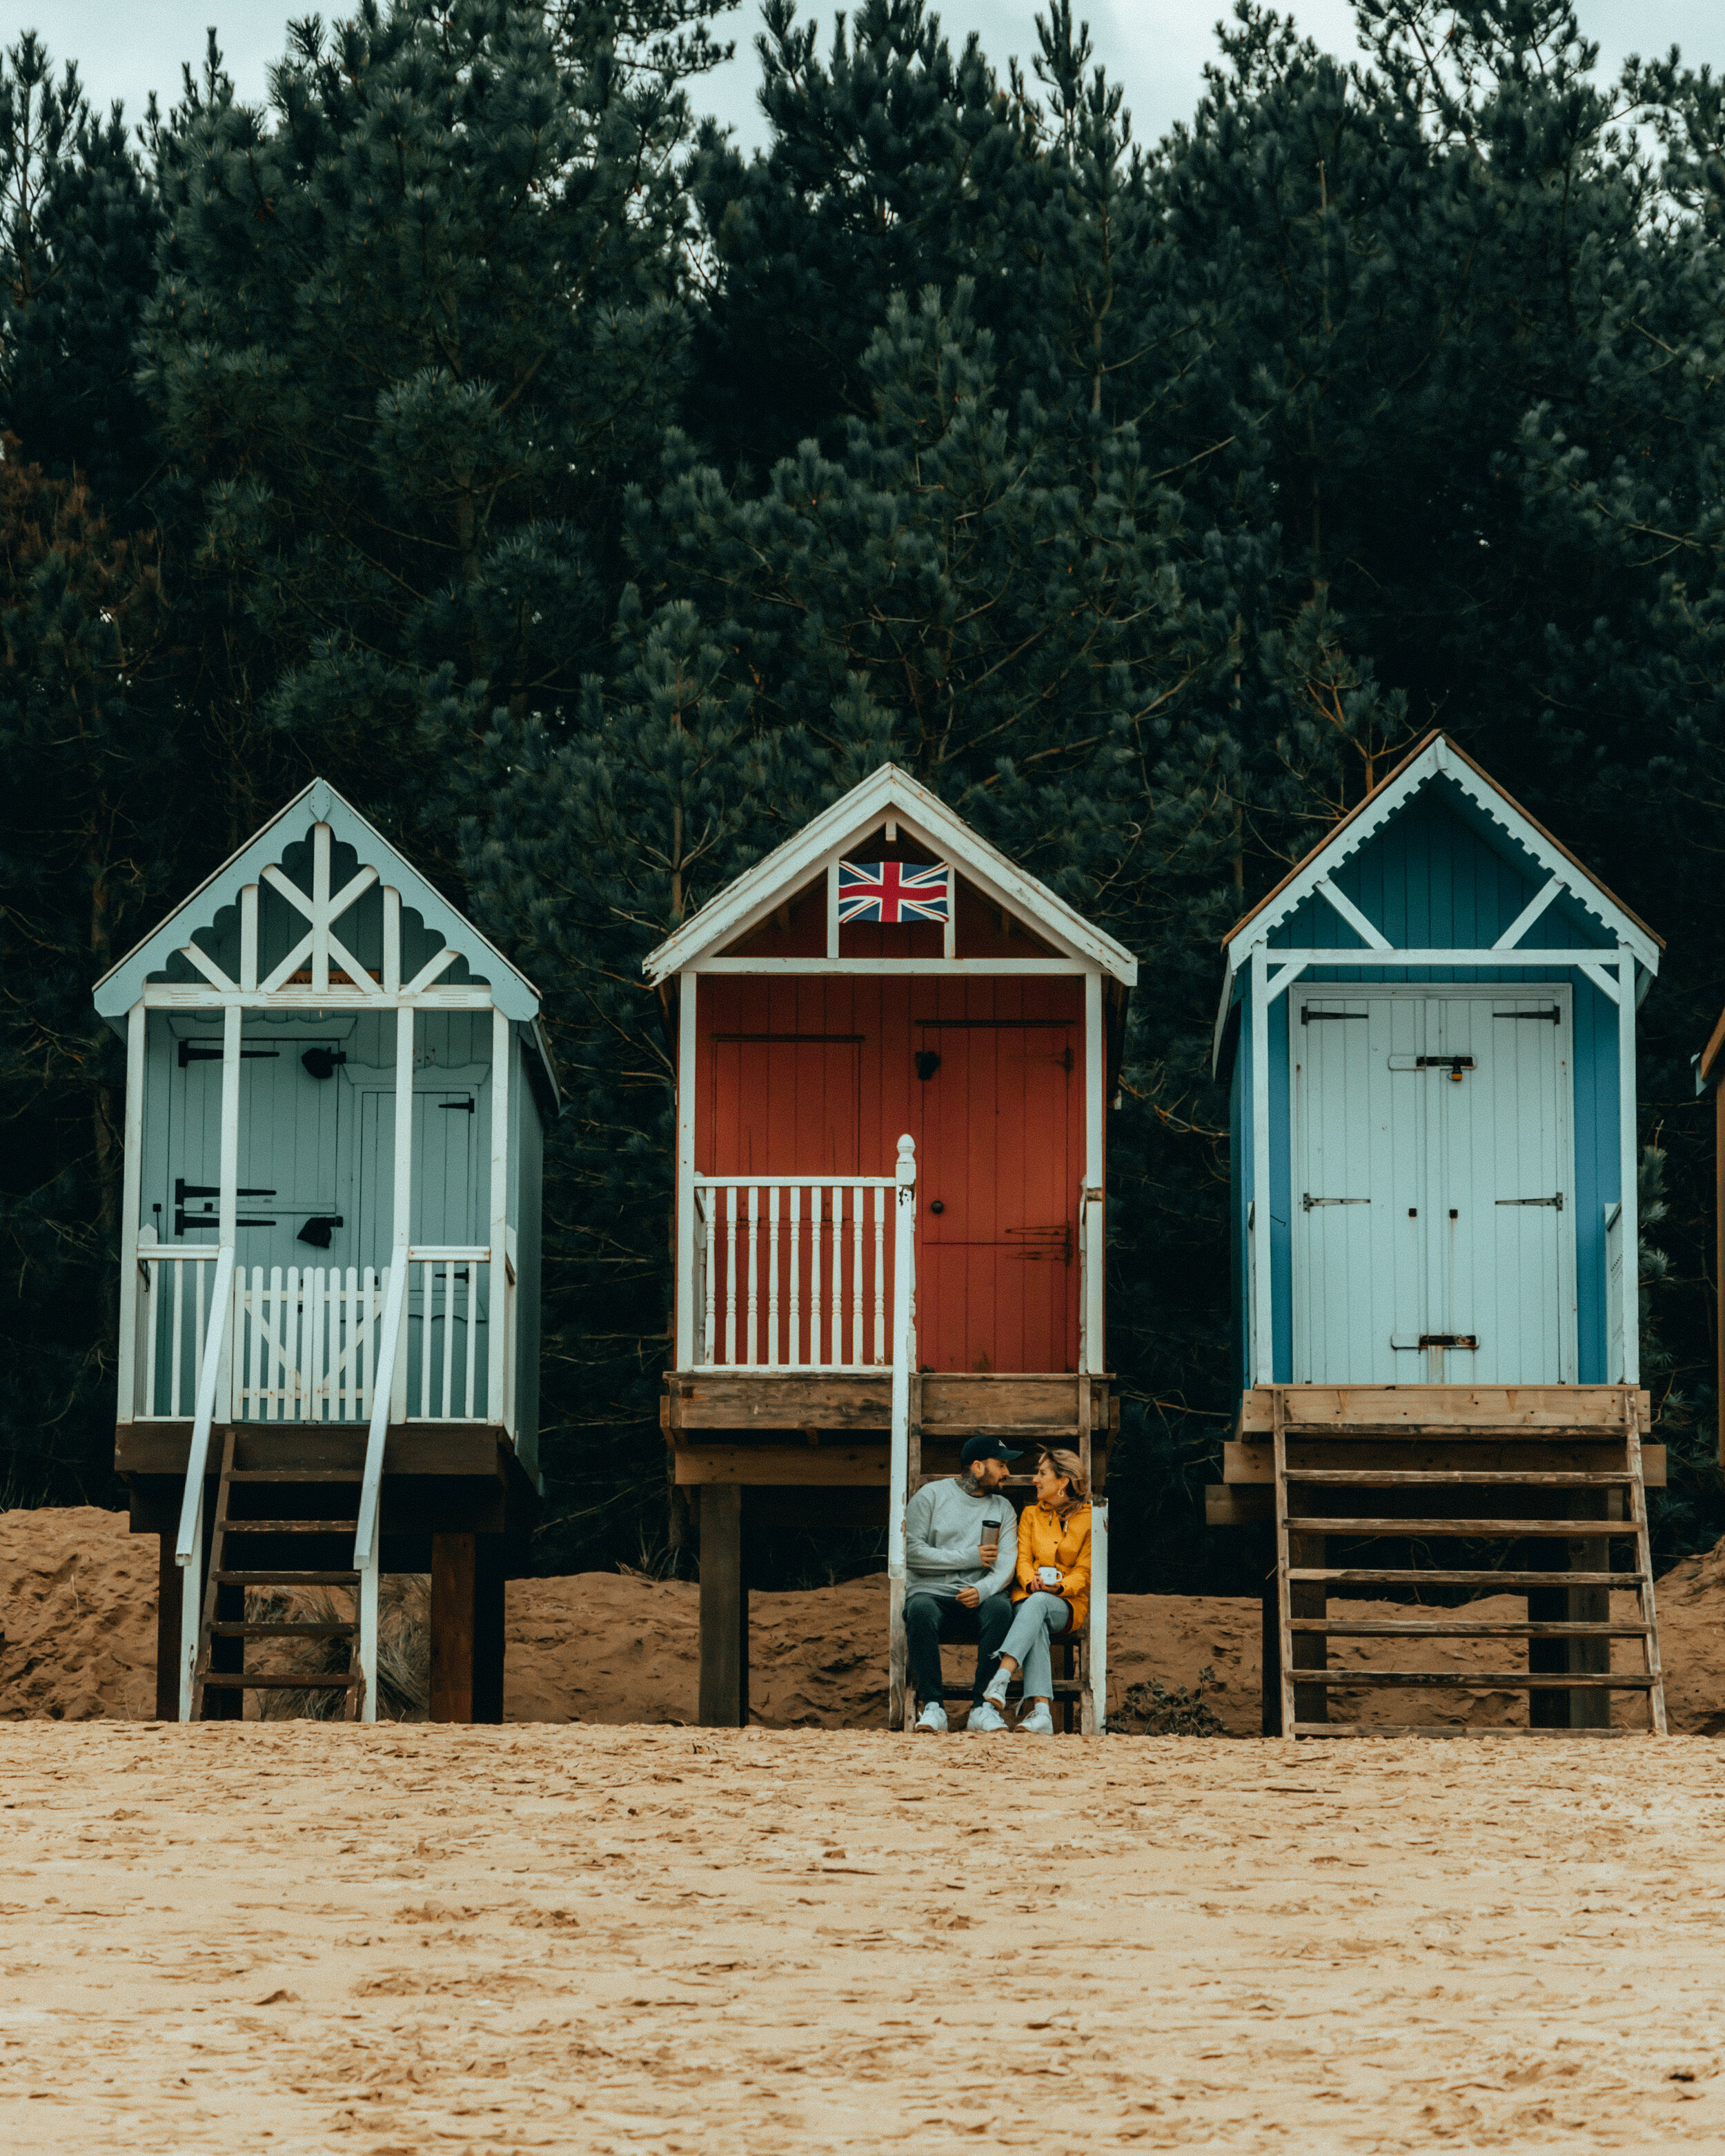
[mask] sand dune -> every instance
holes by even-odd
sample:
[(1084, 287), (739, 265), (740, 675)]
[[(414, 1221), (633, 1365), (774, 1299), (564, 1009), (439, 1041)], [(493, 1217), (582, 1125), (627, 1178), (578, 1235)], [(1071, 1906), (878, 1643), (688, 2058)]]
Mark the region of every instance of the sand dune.
[[(0, 1515), (0, 1720), (148, 1717), (154, 1701), (156, 1542), (128, 1535), (125, 1515), (69, 1507)], [(690, 1584), (597, 1573), (509, 1583), (506, 1716), (510, 1722), (689, 1724), (695, 1719), (698, 1660), (698, 1590)], [(752, 1596), (752, 1708), (766, 1727), (883, 1728), (885, 1721), (885, 1585), (880, 1578), (802, 1593)], [(1222, 1686), (1212, 1702), (1230, 1735), (1255, 1736), (1260, 1727), (1260, 1610), (1250, 1599), (1115, 1595), (1111, 1603), (1111, 1712), (1117, 1714), (1130, 1687), (1152, 1680), (1187, 1687), (1209, 1666)], [(1661, 1582), (1658, 1594), (1673, 1731), (1725, 1734), (1725, 1544), (1704, 1558), (1684, 1559)], [(1421, 1711), (1474, 1728), (1507, 1727), (1525, 1718), (1525, 1695), (1476, 1686), (1422, 1701)], [(1398, 1662), (1469, 1673), (1503, 1666), (1504, 1647), (1491, 1642), (1425, 1642), (1397, 1650)], [(1406, 1714), (1405, 1697), (1377, 1693), (1337, 1702), (1336, 1718), (1391, 1723)], [(1478, 1604), (1480, 1614), (1522, 1615), (1521, 1602), (1507, 1596)], [(1621, 1701), (1616, 1712), (1625, 1727), (1642, 1726), (1640, 1702)], [(1337, 1661), (1363, 1659), (1363, 1644), (1347, 1640), (1332, 1649)], [(968, 1667), (963, 1652), (949, 1650), (948, 1668), (955, 1676)], [(1389, 1605), (1356, 1604), (1359, 1614), (1388, 1614)], [(1621, 1666), (1636, 1666), (1620, 1642)]]

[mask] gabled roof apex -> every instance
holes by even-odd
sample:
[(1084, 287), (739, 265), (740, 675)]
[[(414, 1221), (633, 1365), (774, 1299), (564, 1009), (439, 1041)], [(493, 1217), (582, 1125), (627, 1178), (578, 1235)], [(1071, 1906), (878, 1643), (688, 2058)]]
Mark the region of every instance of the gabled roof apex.
[(539, 999), (533, 985), (359, 813), (326, 780), (315, 777), (95, 984), (94, 998), (98, 1014), (116, 1021), (136, 1003), (150, 974), (161, 971), (196, 927), (207, 926), (224, 906), (236, 903), (242, 886), (257, 880), (309, 824), (329, 824), (334, 838), (352, 846), (362, 862), (377, 868), (382, 881), (400, 891), (403, 901), (490, 980), (495, 1005), (511, 1019), (529, 1024), (538, 1016)]
[(1435, 729), (1423, 738), (1271, 891), (1236, 922), (1222, 940), (1231, 973), (1240, 968), (1248, 951), (1304, 905), (1321, 880), (1364, 846), (1417, 793), (1440, 777), (1450, 781), (1563, 886), (1565, 891), (1625, 945), (1650, 972), (1656, 971), (1663, 941), (1443, 731)]
[(1137, 959), (1122, 944), (1088, 921), (1036, 878), (1020, 869), (905, 771), (890, 762), (882, 765), (723, 890), (643, 961), (644, 972), (653, 986), (742, 935), (829, 858), (888, 813), (895, 814), (912, 836), (951, 860), (996, 902), (1022, 916), (1070, 956), (1087, 959), (1128, 987), (1137, 982)]

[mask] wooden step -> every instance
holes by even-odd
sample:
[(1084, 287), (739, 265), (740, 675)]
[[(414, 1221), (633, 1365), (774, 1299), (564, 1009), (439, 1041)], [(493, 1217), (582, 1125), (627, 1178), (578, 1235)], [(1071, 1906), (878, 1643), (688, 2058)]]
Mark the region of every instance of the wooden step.
[(358, 1483), (363, 1481), (363, 1469), (330, 1468), (301, 1469), (284, 1468), (263, 1470), (231, 1470), (226, 1479), (231, 1483)]
[(1639, 1571), (1597, 1571), (1557, 1570), (1548, 1572), (1434, 1568), (1430, 1570), (1353, 1568), (1291, 1568), (1287, 1576), (1291, 1582), (1314, 1583), (1489, 1585), (1499, 1588), (1578, 1586), (1634, 1588), (1649, 1583), (1649, 1576)]
[(1659, 1682), (1658, 1675), (1647, 1673), (1538, 1673), (1527, 1671), (1404, 1671), (1368, 1668), (1308, 1669), (1296, 1667), (1291, 1674), (1296, 1686), (1316, 1685), (1341, 1688), (1359, 1686), (1373, 1686), (1467, 1688), (1510, 1688), (1535, 1690), (1620, 1689), (1645, 1691)]
[(1531, 1622), (1374, 1620), (1291, 1618), (1291, 1632), (1339, 1637), (1522, 1638), (1618, 1637), (1635, 1638), (1651, 1636), (1655, 1627), (1637, 1622), (1568, 1620)]
[(206, 1671), (202, 1681), (206, 1688), (231, 1690), (347, 1688), (355, 1681), (347, 1673), (305, 1672), (280, 1672), (235, 1673)]
[[(1466, 1442), (1543, 1441), (1548, 1440), (1620, 1444), (1627, 1440), (1627, 1426), (1620, 1422), (1529, 1423), (1481, 1419), (1466, 1423), (1286, 1421), (1282, 1430), (1286, 1440), (1424, 1439)], [(1271, 1430), (1253, 1429), (1243, 1434), (1253, 1442), (1270, 1438)]]
[(209, 1626), (213, 1635), (244, 1639), (352, 1637), (359, 1628), (355, 1623), (334, 1621), (325, 1623), (294, 1620), (217, 1620)]
[(1471, 1518), (1349, 1517), (1303, 1514), (1289, 1516), (1287, 1524), (1291, 1534), (1319, 1532), (1338, 1536), (1383, 1536), (1503, 1539), (1548, 1537), (1632, 1539), (1637, 1532), (1635, 1522), (1625, 1521)]
[(1506, 1738), (1605, 1739), (1621, 1738), (1632, 1732), (1615, 1727), (1519, 1727), (1482, 1730), (1451, 1723), (1400, 1725), (1360, 1725), (1296, 1722), (1293, 1726), (1293, 1736), (1343, 1739), (1385, 1739), (1411, 1737), (1455, 1739)]
[(357, 1584), (361, 1575), (357, 1570), (288, 1570), (285, 1569), (241, 1570), (223, 1569), (212, 1572), (208, 1577), (223, 1584), (249, 1586), (327, 1584), (352, 1586)]
[(272, 1534), (295, 1535), (320, 1534), (352, 1537), (357, 1530), (357, 1520), (262, 1520), (229, 1518), (224, 1523), (226, 1533), (251, 1535)]
[(1575, 1488), (1623, 1488), (1634, 1483), (1630, 1471), (1564, 1471), (1400, 1470), (1307, 1469), (1289, 1466), (1285, 1479), (1291, 1485), (1349, 1485), (1377, 1487), (1484, 1486), (1497, 1486)]

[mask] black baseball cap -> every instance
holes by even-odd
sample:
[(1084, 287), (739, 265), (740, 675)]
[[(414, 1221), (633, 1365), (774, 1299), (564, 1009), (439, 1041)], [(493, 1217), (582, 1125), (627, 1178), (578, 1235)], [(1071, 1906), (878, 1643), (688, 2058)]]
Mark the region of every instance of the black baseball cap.
[(967, 1466), (979, 1460), (994, 1458), (1010, 1462), (1022, 1456), (1021, 1452), (1008, 1447), (998, 1435), (978, 1435), (965, 1442), (961, 1453), (961, 1466)]

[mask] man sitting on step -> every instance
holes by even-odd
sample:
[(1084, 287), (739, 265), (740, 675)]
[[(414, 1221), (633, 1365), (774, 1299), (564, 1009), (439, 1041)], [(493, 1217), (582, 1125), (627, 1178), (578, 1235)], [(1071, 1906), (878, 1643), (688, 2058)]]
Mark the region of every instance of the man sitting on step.
[(911, 1497), (906, 1513), (905, 1626), (911, 1691), (923, 1704), (915, 1729), (943, 1734), (949, 1727), (942, 1698), (942, 1641), (975, 1642), (978, 1645), (968, 1729), (1004, 1731), (1005, 1721), (982, 1695), (1014, 1613), (1006, 1591), (1015, 1576), (1016, 1537), (1014, 1510), (1003, 1488), (1019, 1452), (1008, 1448), (999, 1437), (977, 1435), (964, 1444), (958, 1476), (928, 1483)]

